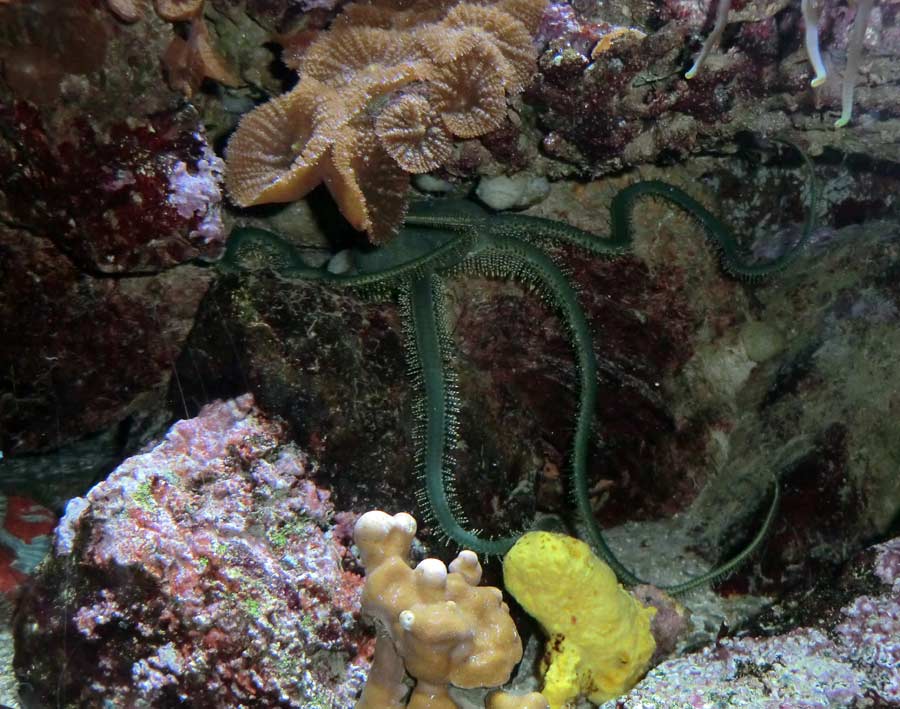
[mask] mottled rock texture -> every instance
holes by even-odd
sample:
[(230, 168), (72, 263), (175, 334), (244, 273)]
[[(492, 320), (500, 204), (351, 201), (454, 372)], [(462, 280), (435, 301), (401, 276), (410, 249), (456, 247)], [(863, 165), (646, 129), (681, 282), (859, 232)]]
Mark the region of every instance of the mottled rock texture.
[[(214, 259), (221, 251), (226, 232), (221, 213), (222, 163), (213, 151), (197, 111), (165, 86), (158, 59), (172, 30), (168, 24), (148, 21), (132, 26), (118, 22), (102, 2), (41, 0), (0, 5), (0, 259), (3, 287), (0, 297), (0, 330), (6, 334), (0, 347), (0, 449), (5, 453), (0, 478), (8, 490), (27, 488), (54, 505), (87, 485), (115, 459), (160, 426), (170, 414), (162, 411), (171, 368), (210, 278), (202, 269), (185, 265), (195, 259)], [(37, 454), (59, 450), (93, 435), (93, 450), (79, 449), (82, 462), (51, 469)]]
[[(605, 262), (568, 248), (554, 252), (579, 290), (602, 372), (590, 472), (598, 519), (613, 528), (612, 545), (647, 578), (661, 580), (690, 564), (699, 571), (743, 544), (759, 522), (773, 473), (782, 477), (783, 505), (764, 553), (718, 589), (725, 596), (808, 589), (876, 535), (896, 527), (898, 446), (898, 208), (900, 3), (877, 2), (866, 38), (853, 124), (834, 131), (852, 9), (845, 0), (823, 3), (822, 44), (831, 78), (823, 88), (810, 90), (798, 1), (735, 2), (723, 41), (693, 81), (682, 77), (713, 20), (714, 4), (705, 0), (551, 2), (539, 35), (541, 58), (525, 95), (511, 106), (501, 129), (456, 147), (439, 184), (466, 192), (475, 177), (518, 173), (551, 179), (550, 195), (530, 212), (606, 234), (608, 206), (616, 190), (641, 178), (665, 179), (686, 189), (727, 221), (754, 255), (772, 258), (797, 236), (803, 217), (805, 176), (795, 155), (758, 147), (758, 135), (787, 137), (813, 157), (819, 182), (818, 227), (802, 259), (767, 283), (747, 285), (722, 277), (691, 220), (651, 201), (638, 210), (635, 254)], [(253, 391), (263, 411), (282, 420), (287, 436), (321, 461), (315, 484), (331, 487), (339, 509), (416, 509), (411, 383), (407, 376), (399, 313), (392, 303), (313, 285), (287, 284), (264, 274), (216, 278), (191, 260), (215, 257), (231, 221), (275, 228), (318, 257), (353, 242), (319, 193), (300, 206), (219, 213), (217, 151), (241, 114), (293, 81), (272, 42), (301, 53), (344, 3), (327, 0), (207, 0), (203, 16), (212, 41), (242, 85), (228, 88), (206, 82), (189, 100), (168, 88), (161, 60), (174, 35), (186, 32), (148, 11), (132, 25), (118, 22), (101, 0), (21, 0), (0, 7), (0, 486), (56, 504), (86, 490), (177, 415), (196, 414), (212, 400)], [(567, 467), (578, 389), (570, 342), (551, 307), (516, 284), (462, 276), (447, 287), (463, 403), (454, 477), (470, 525), (497, 534), (527, 524), (537, 509), (573, 531)], [(120, 574), (135, 581), (133, 593), (159, 594), (163, 571), (145, 549), (137, 564), (84, 579), (56, 559), (31, 600), (44, 630), (89, 644), (105, 632), (125, 664), (97, 664), (97, 644), (87, 670), (107, 672), (99, 686), (115, 694), (137, 677), (154, 697), (182, 691), (177, 650), (134, 618), (157, 609), (99, 595)], [(87, 690), (45, 637), (47, 665), (33, 668), (36, 686), (47, 687), (60, 675), (71, 702)], [(150, 473), (143, 503), (159, 505), (189, 493)], [(216, 568), (251, 568), (214, 550), (197, 583), (209, 583)], [(259, 629), (258, 605), (232, 600), (234, 622)], [(238, 448), (224, 457), (246, 473), (236, 499), (255, 484)], [(131, 496), (122, 519), (152, 520), (152, 512)], [(134, 658), (126, 648), (132, 630), (153, 651)], [(238, 672), (228, 676), (243, 691), (263, 691)], [(72, 577), (77, 583), (53, 607), (50, 596)], [(121, 475), (115, 496), (140, 490)], [(224, 638), (214, 634), (201, 652), (215, 653)], [(421, 539), (435, 547), (437, 537), (425, 522)], [(122, 616), (100, 624), (104, 604)], [(704, 619), (704, 632), (715, 635), (721, 622)], [(213, 589), (222, 594), (236, 586), (231, 578)], [(74, 538), (78, 550), (102, 540)], [(250, 525), (256, 544), (267, 531)]]
[[(538, 115), (543, 152), (557, 161), (556, 170), (569, 163), (576, 172), (599, 175), (646, 163), (685, 157), (734, 138), (741, 130), (790, 138), (817, 153), (830, 149), (877, 158), (900, 155), (900, 101), (897, 92), (897, 63), (893, 60), (900, 45), (900, 15), (894, 2), (877, 3), (867, 31), (853, 124), (849, 130), (834, 130), (833, 123), (840, 111), (841, 80), (854, 13), (844, 2), (825, 2), (819, 25), (828, 76), (825, 86), (810, 88), (812, 74), (803, 44), (804, 29), (799, 2), (735, 2), (724, 38), (694, 79), (683, 78), (703, 37), (710, 31), (718, 2), (671, 0), (660, 2), (591, 3), (577, 2), (553, 2), (544, 17), (543, 37), (548, 43), (539, 61), (539, 74), (525, 96)], [(613, 41), (603, 42), (625, 28), (638, 28), (642, 34), (623, 34)]]
[[(890, 222), (819, 229), (795, 266), (760, 284), (747, 285), (723, 276), (692, 220), (663, 205), (647, 201), (635, 217), (635, 254), (603, 261), (568, 248), (556, 253), (578, 288), (591, 327), (601, 372), (595, 443), (590, 466), (598, 517), (605, 525), (663, 519), (691, 509), (678, 523), (686, 544), (700, 544), (710, 562), (739, 546), (759, 521), (774, 472), (782, 476), (785, 496), (763, 577), (750, 565), (754, 588), (804, 584), (840, 562), (866, 539), (889, 526), (900, 496), (892, 470), (891, 388), (871, 388), (896, 377), (891, 276), (897, 234)], [(251, 387), (265, 406), (285, 417), (301, 444), (316, 449), (343, 508), (369, 503), (412, 510), (417, 484), (411, 438), (413, 384), (405, 378), (403, 339), (397, 307), (348, 292), (280, 281), (261, 273), (219, 281), (179, 364), (180, 382), (189, 403)], [(461, 504), (473, 527), (498, 533), (527, 524), (535, 508), (571, 519), (566, 465), (578, 392), (570, 342), (551, 307), (513, 283), (462, 276), (449, 281), (448, 300), (460, 374), (461, 430), (455, 469)], [(798, 162), (763, 154), (762, 163), (737, 156), (697, 160), (684, 170), (645, 170), (645, 178), (664, 177), (689, 190), (728, 221), (748, 250), (768, 259), (797, 237), (803, 218), (807, 176)], [(607, 204), (628, 178), (583, 186), (555, 185), (546, 201), (531, 211), (605, 233)], [(627, 540), (629, 562), (651, 565), (646, 577), (656, 580), (680, 565), (671, 549), (653, 549), (645, 535)], [(827, 165), (817, 167), (823, 195), (816, 208), (829, 223), (850, 197), (844, 179)], [(793, 367), (802, 353), (824, 347), (845, 355), (812, 359), (815, 377)], [(867, 341), (866, 368), (854, 365), (850, 341)], [(892, 214), (893, 202), (885, 196), (862, 214)], [(749, 578), (737, 577), (733, 589), (748, 590)], [(376, 461), (380, 472), (373, 476), (368, 461)]]
[(311, 480), (316, 465), (294, 446), (285, 443), (284, 428), (262, 417), (248, 396), (207, 406), (197, 418), (177, 422), (161, 442), (126, 461), (84, 497), (71, 500), (55, 536), (52, 553), (17, 611), (15, 668), (41, 705), (68, 707), (102, 706), (167, 707), (186, 702), (193, 707), (272, 706), (305, 708), (350, 707), (364, 679), (372, 641), (358, 623), (361, 582), (348, 549), (354, 516), (335, 513), (327, 492)]
[(801, 596), (790, 597), (763, 616), (754, 632), (724, 639), (700, 651), (659, 665), (628, 695), (602, 706), (609, 709), (639, 709), (650, 706), (697, 706), (720, 705), (775, 709), (782, 707), (834, 708), (867, 706), (888, 707), (900, 705), (900, 537), (868, 549), (848, 564), (839, 577)]

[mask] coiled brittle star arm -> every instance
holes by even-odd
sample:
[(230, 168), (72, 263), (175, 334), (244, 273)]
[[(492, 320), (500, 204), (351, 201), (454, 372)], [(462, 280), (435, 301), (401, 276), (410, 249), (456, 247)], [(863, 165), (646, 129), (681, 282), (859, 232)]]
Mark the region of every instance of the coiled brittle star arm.
[[(576, 511), (587, 539), (624, 583), (631, 585), (643, 582), (614, 555), (593, 515), (587, 476), (587, 460), (597, 396), (597, 368), (591, 331), (572, 285), (542, 248), (555, 242), (567, 242), (604, 257), (626, 252), (632, 241), (631, 216), (640, 198), (661, 198), (694, 217), (717, 252), (725, 272), (751, 281), (772, 273), (792, 260), (811, 232), (816, 191), (812, 181), (809, 190), (810, 211), (802, 236), (787, 252), (774, 261), (760, 264), (743, 261), (737, 242), (711, 213), (683, 191), (660, 181), (638, 182), (616, 194), (611, 205), (611, 236), (606, 239), (560, 222), (523, 215), (491, 215), (469, 204), (429, 206), (410, 214), (403, 232), (395, 241), (375, 251), (356, 254), (352, 271), (340, 275), (306, 266), (295, 248), (276, 235), (256, 229), (238, 229), (232, 237), (224, 260), (226, 270), (245, 270), (255, 259), (258, 266), (270, 268), (287, 280), (317, 280), (336, 285), (367, 288), (389, 286), (376, 292), (399, 292), (407, 339), (411, 375), (421, 397), (416, 407), (416, 443), (419, 472), (424, 481), (421, 502), (446, 537), (481, 554), (502, 555), (517, 540), (517, 535), (492, 540), (466, 527), (454, 495), (452, 450), (458, 437), (456, 377), (442, 291), (443, 278), (453, 274), (471, 273), (515, 280), (535, 287), (561, 315), (574, 347), (579, 377), (579, 397), (572, 457), (572, 488)], [(686, 582), (665, 588), (672, 593), (682, 593), (729, 573), (758, 547), (773, 520), (779, 497), (777, 482), (770, 507), (760, 530), (743, 551), (712, 570)]]

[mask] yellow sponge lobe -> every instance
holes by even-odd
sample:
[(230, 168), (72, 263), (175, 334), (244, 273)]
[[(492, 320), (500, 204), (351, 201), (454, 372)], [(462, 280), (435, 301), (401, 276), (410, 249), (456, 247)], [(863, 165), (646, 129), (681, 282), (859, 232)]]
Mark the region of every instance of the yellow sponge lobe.
[(525, 533), (504, 557), (503, 572), (506, 588), (527, 612), (539, 622), (549, 637), (548, 650), (544, 658), (544, 694), (553, 709), (571, 706), (578, 696), (585, 696), (592, 702), (601, 703), (627, 692), (645, 673), (655, 648), (655, 642), (650, 630), (650, 622), (656, 610), (642, 605), (620, 586), (613, 571), (593, 553), (587, 544), (566, 535), (540, 531)]

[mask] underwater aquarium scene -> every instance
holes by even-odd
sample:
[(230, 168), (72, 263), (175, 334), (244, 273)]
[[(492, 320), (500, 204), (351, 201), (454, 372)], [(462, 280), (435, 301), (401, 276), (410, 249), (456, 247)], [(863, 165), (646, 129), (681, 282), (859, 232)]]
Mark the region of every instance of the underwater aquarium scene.
[(0, 709), (900, 709), (900, 0), (0, 0)]

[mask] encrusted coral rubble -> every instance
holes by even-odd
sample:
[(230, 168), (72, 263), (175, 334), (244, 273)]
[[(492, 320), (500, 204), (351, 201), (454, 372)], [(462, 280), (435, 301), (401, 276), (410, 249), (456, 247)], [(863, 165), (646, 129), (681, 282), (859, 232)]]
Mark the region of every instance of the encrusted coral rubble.
[(362, 683), (371, 649), (369, 637), (357, 622), (362, 578), (350, 569), (349, 538), (351, 518), (335, 512), (326, 492), (309, 479), (315, 465), (293, 446), (284, 444), (284, 430), (260, 416), (249, 395), (209, 405), (197, 418), (177, 422), (159, 444), (125, 462), (84, 497), (72, 499), (56, 533), (53, 552), (21, 609), (16, 634), (16, 666), (42, 703), (64, 706), (167, 706), (187, 702), (194, 706), (350, 707)]
[[(781, 635), (724, 639), (696, 654), (668, 661), (656, 668), (627, 696), (603, 706), (609, 708), (634, 709), (667, 705), (701, 706), (724, 701), (730, 706), (744, 706), (765, 709), (787, 707), (831, 708), (865, 706), (896, 706), (900, 699), (900, 537), (873, 548), (855, 563), (858, 575), (871, 575), (870, 590), (860, 593), (840, 607), (835, 613), (823, 612), (810, 627), (801, 627)], [(828, 594), (819, 589), (819, 593), (805, 594), (804, 603), (815, 603)], [(854, 577), (845, 573), (844, 584)]]

